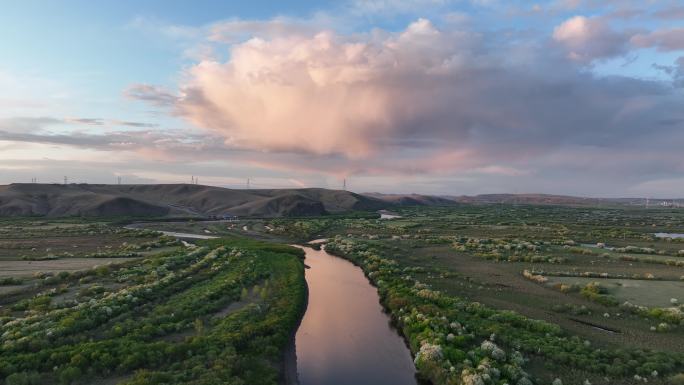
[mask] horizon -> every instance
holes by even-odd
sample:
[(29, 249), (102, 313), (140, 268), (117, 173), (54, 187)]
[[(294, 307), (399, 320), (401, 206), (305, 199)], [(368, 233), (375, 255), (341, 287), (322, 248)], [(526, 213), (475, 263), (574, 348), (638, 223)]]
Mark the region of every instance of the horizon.
[(65, 175), (70, 181), (103, 184), (174, 184), (197, 177), (203, 185), (230, 188), (322, 188), (393, 194), (451, 195), (508, 194), (542, 194), (597, 198), (679, 199), (684, 188), (684, 111), (684, 6), (674, 0), (638, 1), (548, 0), (535, 2), (487, 0), (368, 0), (229, 3), (206, 0), (194, 2), (150, 0), (101, 3), (73, 0), (56, 3), (30, 0), (6, 4), (0, 16), (2, 53), (0, 57), (0, 184), (40, 182), (61, 184)]
[(600, 196), (580, 195), (552, 194), (532, 192), (520, 192), (516, 193), (504, 192), (487, 192), (475, 194), (454, 194), (446, 193), (424, 194), (413, 192), (400, 193), (392, 192), (364, 191), (356, 191), (341, 188), (312, 186), (308, 187), (278, 187), (270, 188), (266, 187), (256, 188), (244, 186), (242, 187), (232, 187), (225, 185), (216, 185), (197, 183), (178, 182), (160, 183), (99, 183), (77, 182), (60, 183), (58, 182), (11, 182), (13, 183), (0, 184), (0, 187), (14, 185), (54, 185), (59, 186), (82, 185), (113, 186), (133, 186), (156, 185), (183, 185), (205, 187), (212, 187), (223, 188), (233, 190), (281, 190), (314, 189), (320, 189), (336, 191), (345, 191), (361, 195), (371, 195), (376, 194), (381, 195), (414, 196), (425, 196), (451, 198), (470, 197), (493, 195), (534, 196), (553, 196), (599, 200), (604, 199), (618, 200), (623, 199), (636, 199), (662, 201), (679, 201), (684, 200), (684, 198), (672, 197), (657, 198), (644, 196)]

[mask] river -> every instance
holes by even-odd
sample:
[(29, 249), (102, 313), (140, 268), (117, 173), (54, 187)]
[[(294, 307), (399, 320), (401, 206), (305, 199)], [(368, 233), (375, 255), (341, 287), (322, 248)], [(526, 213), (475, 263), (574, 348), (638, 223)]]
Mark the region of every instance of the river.
[[(296, 369), (299, 385), (417, 385), (414, 365), (409, 350), (396, 330), (391, 326), (389, 316), (383, 312), (377, 291), (369, 282), (360, 268), (350, 262), (322, 251), (303, 246), (305, 252), (306, 278), (309, 293), (307, 309), (295, 336), (296, 352)], [(189, 239), (213, 239), (217, 236), (161, 231), (165, 235)], [(293, 365), (286, 363), (286, 377), (289, 383), (295, 375)], [(140, 228), (141, 224), (131, 224), (126, 228)], [(311, 243), (325, 243), (327, 239), (319, 239)]]
[(658, 232), (660, 233), (655, 233), (654, 236), (658, 238), (669, 238), (673, 239), (684, 238), (684, 234), (680, 233), (668, 233)]
[(389, 316), (383, 312), (376, 289), (370, 284), (360, 268), (345, 260), (331, 255), (323, 250), (304, 248), (306, 255), (305, 263), (311, 268), (306, 270), (306, 279), (309, 290), (308, 306), (295, 338), (299, 385), (374, 385), (381, 384), (404, 385), (416, 385), (415, 370), (410, 353), (403, 340), (391, 326)]

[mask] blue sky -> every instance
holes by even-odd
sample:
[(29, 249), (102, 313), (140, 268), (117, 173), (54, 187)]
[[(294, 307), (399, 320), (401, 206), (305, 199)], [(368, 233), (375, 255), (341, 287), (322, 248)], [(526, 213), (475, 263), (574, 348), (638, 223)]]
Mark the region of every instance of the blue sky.
[(603, 196), (674, 196), (684, 189), (684, 164), (675, 145), (683, 143), (684, 117), (677, 109), (684, 100), (684, 7), (675, 1), (583, 0), (516, 1), (478, 0), (386, 0), (251, 2), (196, 1), (101, 1), (8, 1), (0, 17), (0, 183), (31, 180), (58, 181), (66, 173), (75, 181), (109, 183), (120, 175), (130, 183), (182, 182), (197, 174), (204, 183), (240, 187), (248, 176), (264, 187), (338, 186), (345, 177), (355, 191), (413, 192), (443, 194), (467, 194), (497, 192), (540, 192)]

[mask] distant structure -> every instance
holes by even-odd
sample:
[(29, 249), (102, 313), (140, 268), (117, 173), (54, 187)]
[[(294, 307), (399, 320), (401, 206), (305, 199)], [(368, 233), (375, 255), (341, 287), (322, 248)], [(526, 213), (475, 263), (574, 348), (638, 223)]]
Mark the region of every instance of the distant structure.
[(238, 220), (238, 216), (230, 214), (231, 213), (225, 213), (220, 216), (220, 219), (230, 221), (236, 221)]
[(35, 184), (36, 182), (37, 184), (37, 179), (38, 178), (34, 177), (31, 179), (31, 183)]
[(247, 178), (247, 185), (246, 183), (247, 189), (250, 189), (250, 178)]
[(663, 200), (661, 203), (660, 201), (660, 206), (665, 207), (680, 208), (684, 206), (682, 203), (673, 199), (671, 202), (666, 200)]
[(215, 215), (217, 214), (208, 215), (208, 218), (214, 220), (235, 221), (239, 220), (239, 216), (228, 213), (222, 213), (224, 214)]
[(67, 176), (64, 176), (64, 185), (67, 185), (68, 184), (68, 180)]
[(346, 178), (344, 178), (343, 183), (343, 190), (347, 191), (345, 190), (347, 190), (346, 185)]
[(117, 179), (117, 184), (120, 185), (121, 185), (122, 180), (121, 176), (118, 176)]

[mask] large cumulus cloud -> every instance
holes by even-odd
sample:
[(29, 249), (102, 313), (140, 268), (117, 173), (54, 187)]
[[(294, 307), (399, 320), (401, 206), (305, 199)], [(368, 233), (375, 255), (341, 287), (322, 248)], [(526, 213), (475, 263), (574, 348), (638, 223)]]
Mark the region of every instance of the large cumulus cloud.
[[(174, 112), (224, 138), (228, 146), (271, 152), (306, 153), (372, 162), (381, 158), (454, 159), (450, 166), (454, 170), (495, 165), (532, 158), (560, 146), (581, 145), (621, 146), (648, 133), (666, 134), (675, 128), (658, 123), (672, 116), (681, 98), (659, 83), (620, 77), (600, 78), (578, 68), (572, 60), (566, 60), (564, 47), (543, 40), (533, 49), (501, 44), (485, 34), (455, 29), (441, 31), (426, 19), (419, 19), (400, 32), (375, 31), (365, 34), (343, 36), (328, 30), (305, 36), (300, 32), (264, 39), (256, 37), (230, 47), (230, 58), (224, 61), (205, 60), (189, 68), (173, 102)], [(577, 47), (604, 28), (592, 20), (572, 19), (557, 28), (552, 37)], [(141, 86), (130, 93), (147, 100), (171, 100), (167, 91), (155, 94), (150, 86)], [(608, 45), (593, 47), (587, 54), (595, 55), (612, 54)], [(448, 155), (470, 153), (467, 159)], [(435, 160), (434, 164), (445, 168), (442, 160)]]
[(260, 28), (242, 42), (222, 42), (227, 58), (209, 58), (186, 69), (176, 91), (143, 85), (130, 88), (129, 95), (161, 105), (223, 141), (225, 152), (241, 150), (241, 160), (255, 167), (286, 173), (321, 173), (341, 177), (437, 180), (471, 184), (475, 191), (535, 191), (621, 195), (633, 191), (630, 186), (650, 186), (647, 181), (680, 179), (684, 170), (680, 147), (684, 140), (684, 96), (678, 88), (680, 65), (656, 67), (673, 78), (673, 82), (614, 75), (597, 75), (591, 68), (598, 62), (629, 54), (639, 48), (676, 49), (661, 33), (613, 28), (608, 17), (567, 17), (544, 35), (513, 30), (489, 31), (458, 23), (437, 25), (421, 18), (398, 31), (375, 29), (367, 33), (345, 34), (329, 30), (277, 27), (277, 34), (259, 32), (270, 28)]
[(458, 35), (440, 33), (428, 20), (418, 20), (401, 33), (358, 36), (339, 36), (332, 32), (321, 32), (311, 36), (286, 35), (268, 40), (255, 38), (233, 47), (228, 62), (204, 61), (191, 68), (176, 107), (181, 114), (196, 124), (224, 135), (229, 142), (237, 146), (279, 151), (301, 151), (322, 154), (342, 154), (350, 158), (366, 157), (381, 147), (389, 145), (398, 140), (423, 139), (425, 129), (452, 134), (467, 132), (468, 126), (455, 121), (446, 125), (441, 116), (445, 113), (445, 103), (452, 95), (454, 84), (452, 77), (469, 53), (468, 41)]

